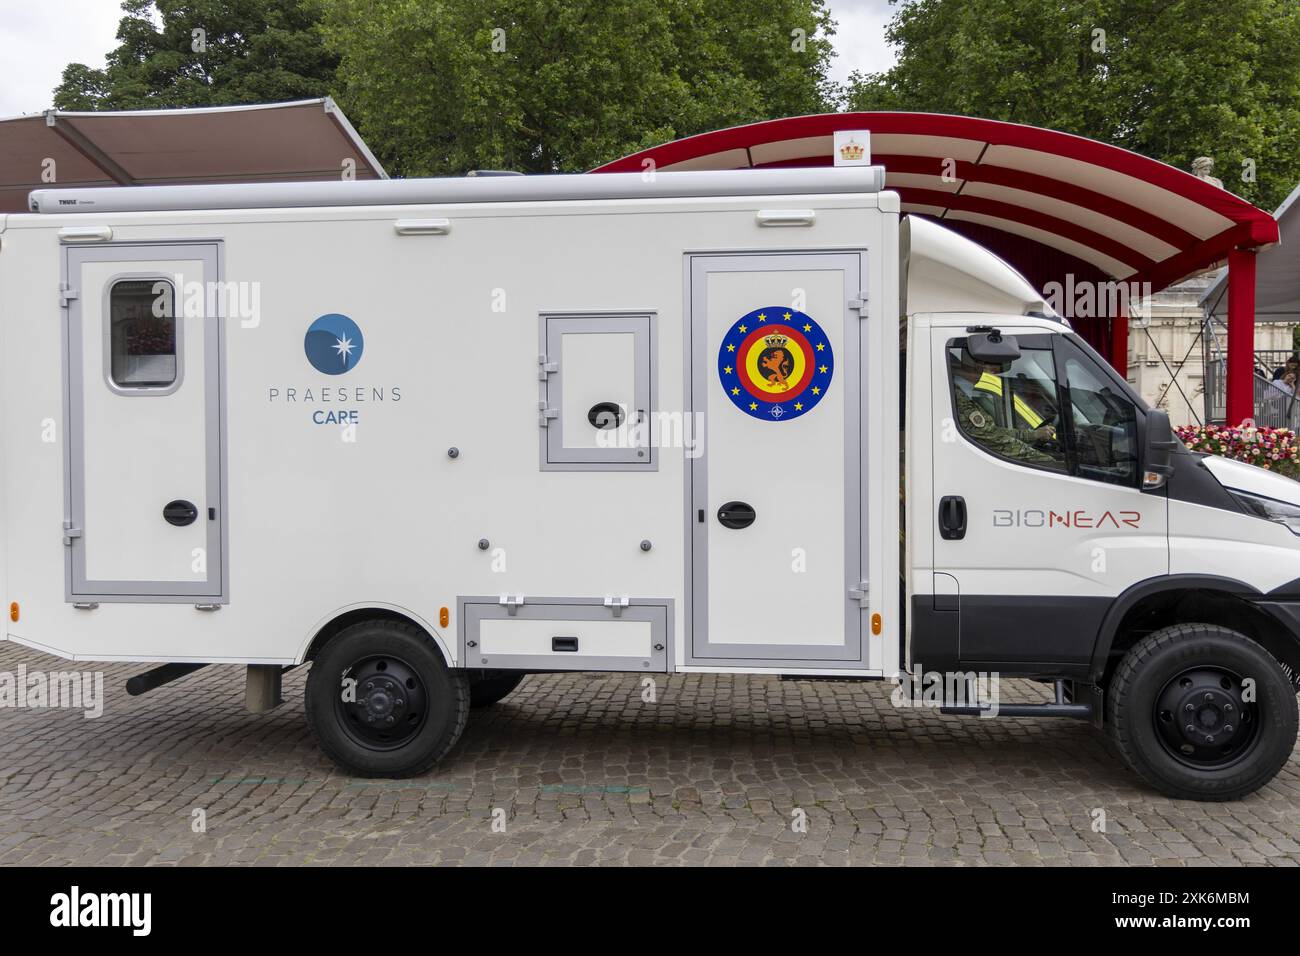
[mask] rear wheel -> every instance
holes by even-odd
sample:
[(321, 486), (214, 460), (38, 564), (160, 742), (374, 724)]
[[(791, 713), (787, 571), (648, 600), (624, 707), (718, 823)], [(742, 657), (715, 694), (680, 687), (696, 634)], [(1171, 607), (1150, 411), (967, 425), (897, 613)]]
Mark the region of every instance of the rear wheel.
[(1237, 632), (1214, 624), (1181, 624), (1153, 632), (1128, 651), (1111, 681), (1107, 700), (1109, 733), (1125, 762), (1149, 783), (1173, 797), (1207, 800), (1226, 800), (1248, 794), (1268, 782), (1288, 760), (1297, 740), (1297, 710), (1294, 689), (1282, 667), (1264, 648)]
[(405, 777), (423, 773), (440, 761), (457, 741), (467, 721), (470, 691), (465, 675), (451, 672), (427, 636), (414, 625), (386, 620), (361, 622), (344, 629), (324, 646), (313, 663), (306, 686), (306, 715), (321, 748), (341, 768), (360, 777)]
[(470, 707), (474, 709), (490, 706), (505, 698), (517, 688), (525, 675), (521, 673), (516, 673), (475, 679), (471, 681), (470, 690)]

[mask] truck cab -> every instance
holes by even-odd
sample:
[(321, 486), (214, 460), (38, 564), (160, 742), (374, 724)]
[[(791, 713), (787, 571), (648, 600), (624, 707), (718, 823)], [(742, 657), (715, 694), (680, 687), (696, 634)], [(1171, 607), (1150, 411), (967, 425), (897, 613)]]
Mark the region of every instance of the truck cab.
[(908, 671), (1012, 674), (1062, 682), (1061, 713), (1089, 717), (1108, 728), (1129, 765), (1168, 793), (1197, 797), (1229, 796), (1274, 773), (1290, 753), (1296, 734), (1295, 693), (1300, 650), (1295, 637), (1300, 613), (1300, 484), (1260, 467), (1192, 453), (1175, 439), (1165, 413), (1152, 409), (1020, 276), (989, 253), (925, 220), (909, 219), (901, 226), (907, 296), (906, 443)]

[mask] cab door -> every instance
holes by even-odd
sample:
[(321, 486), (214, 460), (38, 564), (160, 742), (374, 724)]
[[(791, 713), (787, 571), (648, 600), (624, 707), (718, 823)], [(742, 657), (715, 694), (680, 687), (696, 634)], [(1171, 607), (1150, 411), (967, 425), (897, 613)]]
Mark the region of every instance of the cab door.
[(1144, 414), (1125, 383), (1077, 337), (1006, 325), (999, 331), (1016, 338), (1020, 355), (1001, 375), (970, 367), (966, 326), (931, 329), (933, 437), (933, 600), (937, 610), (927, 623), (946, 625), (913, 635), (912, 660), (928, 668), (957, 664), (1064, 673), (1087, 667), (1101, 620), (1116, 596), (1140, 580), (1169, 573), (1165, 492), (1143, 491), (1139, 464)]

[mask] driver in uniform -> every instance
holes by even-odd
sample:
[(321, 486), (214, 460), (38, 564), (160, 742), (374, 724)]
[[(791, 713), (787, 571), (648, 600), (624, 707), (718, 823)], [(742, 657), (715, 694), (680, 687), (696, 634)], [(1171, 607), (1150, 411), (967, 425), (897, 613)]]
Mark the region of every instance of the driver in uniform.
[(958, 357), (950, 360), (955, 384), (954, 395), (959, 426), (967, 435), (994, 453), (1013, 460), (1034, 464), (1060, 464), (1060, 459), (1035, 446), (1056, 439), (1056, 430), (1051, 424), (1044, 424), (1032, 429), (1019, 429), (1006, 424), (1001, 394), (1003, 384), (999, 376), (1009, 370), (1010, 364), (987, 364), (976, 361), (964, 347)]

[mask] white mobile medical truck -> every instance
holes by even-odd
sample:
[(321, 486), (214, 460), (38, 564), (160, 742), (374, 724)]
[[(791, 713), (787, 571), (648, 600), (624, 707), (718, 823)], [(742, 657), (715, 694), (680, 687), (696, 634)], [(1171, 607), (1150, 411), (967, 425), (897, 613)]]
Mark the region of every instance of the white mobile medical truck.
[[(206, 664), (247, 665), (250, 707), (275, 706), (281, 671), (310, 661), (306, 716), (328, 756), (355, 774), (399, 777), (427, 771), (453, 748), (472, 707), (501, 700), (526, 673), (572, 670), (896, 679), (1001, 673), (1053, 684), (1048, 703), (999, 706), (1000, 716), (1073, 716), (1106, 727), (1126, 762), (1155, 787), (1178, 796), (1223, 800), (1260, 788), (1288, 761), (1297, 737), (1296, 676), (1300, 668), (1300, 484), (1250, 466), (1192, 454), (1021, 276), (989, 252), (926, 219), (901, 217), (879, 167), (34, 191), (29, 214), (0, 217), (0, 397), (3, 414), (3, 575), (10, 640), (73, 660), (154, 662), (127, 687), (139, 694)], [(989, 701), (945, 695), (946, 712), (986, 715)]]

